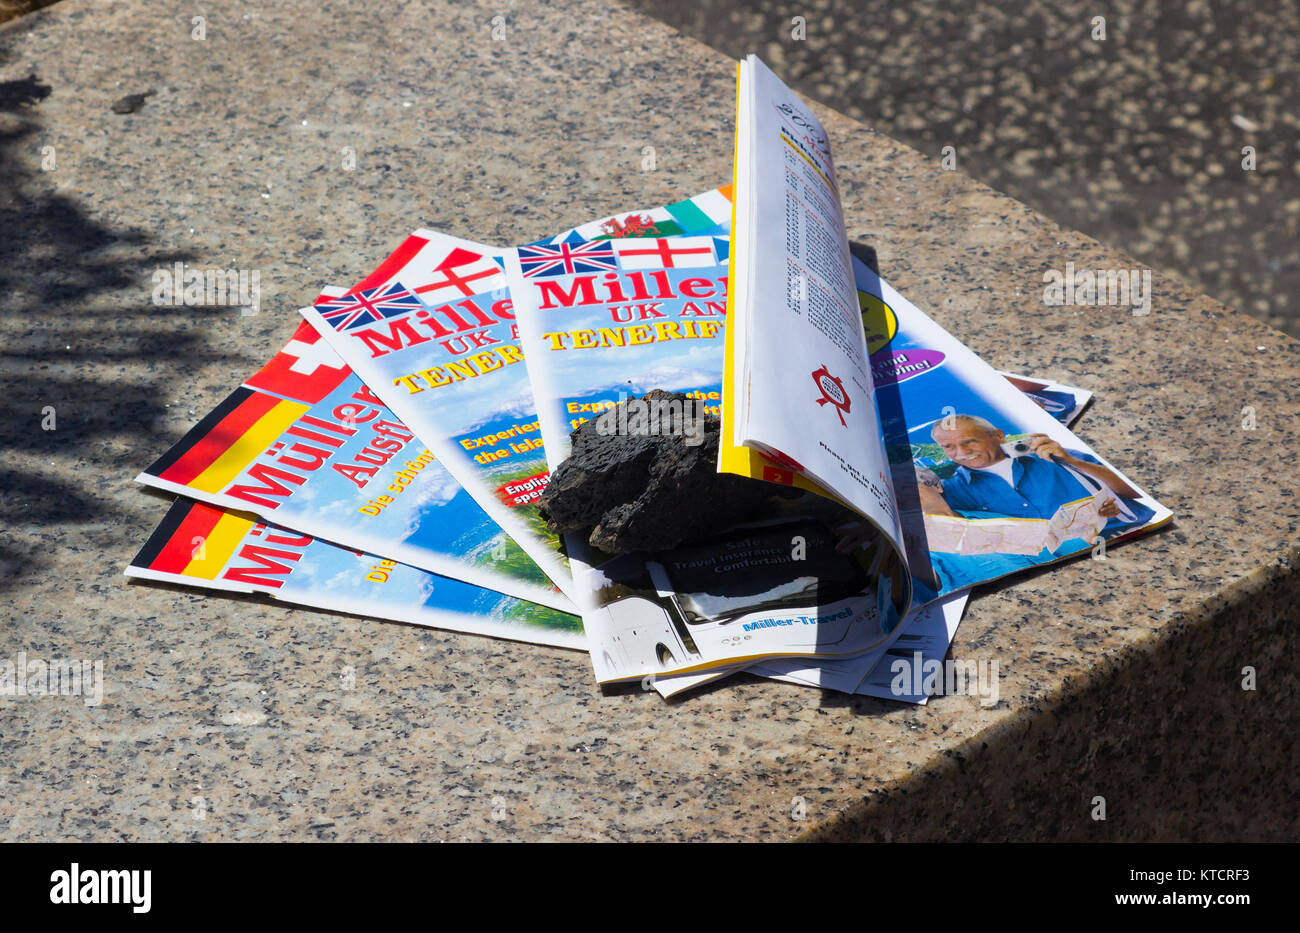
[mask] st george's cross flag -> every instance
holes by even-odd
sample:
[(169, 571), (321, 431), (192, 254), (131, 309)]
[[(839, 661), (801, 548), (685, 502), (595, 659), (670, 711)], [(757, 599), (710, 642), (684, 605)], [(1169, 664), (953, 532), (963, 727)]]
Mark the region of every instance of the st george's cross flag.
[(701, 268), (713, 266), (717, 264), (711, 235), (697, 237), (645, 238), (616, 240), (612, 241), (621, 265), (624, 270), (674, 268)]
[(505, 280), (500, 263), (480, 249), (469, 248), (477, 245), (422, 229), (414, 232), (367, 277), (349, 290), (346, 294), (362, 294), (374, 289), (393, 287), (399, 282), (430, 307), (505, 288)]
[(499, 288), (505, 288), (505, 277), (499, 265), (490, 257), (472, 253), (463, 249), (457, 249), (427, 275), (427, 281), (411, 281), (407, 275), (403, 278), (426, 304), (435, 305), (453, 302)]

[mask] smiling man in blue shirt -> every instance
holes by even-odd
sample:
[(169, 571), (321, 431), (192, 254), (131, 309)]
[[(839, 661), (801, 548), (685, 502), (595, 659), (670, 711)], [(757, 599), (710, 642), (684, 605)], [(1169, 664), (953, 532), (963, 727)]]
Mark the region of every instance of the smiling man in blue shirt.
[(1085, 452), (1067, 450), (1044, 434), (1031, 434), (1023, 439), (1024, 452), (1010, 457), (1004, 447), (1006, 434), (984, 418), (968, 415), (956, 415), (941, 420), (930, 432), (947, 457), (957, 464), (956, 474), (942, 482), (943, 498), (950, 509), (965, 513), (973, 512), (1021, 518), (1050, 519), (1062, 505), (1095, 494), (1101, 498), (1100, 516), (1109, 519), (1102, 535), (1109, 537), (1120, 530), (1144, 524), (1155, 512), (1138, 501), (1140, 494), (1116, 473)]

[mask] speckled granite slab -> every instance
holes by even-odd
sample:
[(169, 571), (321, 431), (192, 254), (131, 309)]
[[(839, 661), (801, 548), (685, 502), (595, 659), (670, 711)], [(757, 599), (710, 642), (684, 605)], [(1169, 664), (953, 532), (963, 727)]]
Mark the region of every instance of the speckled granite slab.
[[(5, 403), (1, 426), (0, 657), (102, 660), (104, 702), (90, 707), (77, 697), (0, 696), (0, 838), (11, 840), (496, 839), (1284, 839), (1300, 835), (1296, 625), (1300, 345), (1158, 274), (1150, 316), (1115, 307), (1048, 307), (1041, 301), (1044, 269), (1129, 269), (1137, 264), (866, 128), (827, 111), (853, 239), (874, 246), (889, 281), (997, 366), (1090, 387), (1099, 399), (1078, 430), (1178, 515), (1176, 526), (1108, 554), (1014, 580), (975, 600), (954, 646), (955, 657), (1000, 661), (1002, 702), (990, 709), (959, 695), (914, 708), (743, 678), (670, 705), (639, 689), (601, 694), (582, 655), (126, 582), (120, 571), (166, 508), (130, 479), (286, 338), (320, 283), (355, 280), (421, 223), (482, 241), (521, 242), (624, 207), (664, 204), (729, 178), (734, 71), (723, 56), (605, 0), (487, 4), (205, 3), (201, 29), (192, 4), (69, 0), (0, 29), (0, 355)], [(175, 262), (260, 271), (261, 309), (153, 305), (152, 272)], [(114, 113), (114, 100), (149, 91), (137, 113)], [(1241, 689), (1246, 666), (1255, 668), (1256, 690)]]

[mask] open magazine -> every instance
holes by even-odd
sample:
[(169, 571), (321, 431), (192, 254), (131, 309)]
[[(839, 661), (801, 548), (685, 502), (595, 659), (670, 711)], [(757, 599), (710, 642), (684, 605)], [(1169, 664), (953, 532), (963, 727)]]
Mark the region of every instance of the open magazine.
[[(708, 671), (777, 658), (855, 658), (887, 649), (911, 611), (977, 583), (1077, 553), (1169, 520), (1169, 513), (849, 254), (827, 138), (812, 113), (753, 59), (741, 67), (733, 230), (706, 227), (665, 236), (541, 244), (506, 256), (510, 290), (550, 467), (555, 470), (569, 455), (570, 431), (626, 398), (655, 388), (678, 392), (702, 414), (722, 416), (720, 470), (818, 493), (781, 503), (708, 539), (663, 552), (613, 556), (570, 538), (568, 552), (598, 680), (605, 681)], [(609, 425), (611, 432), (655, 429), (651, 411), (642, 425)]]
[[(790, 654), (850, 657), (883, 646), (881, 637), (854, 622), (859, 613), (875, 610), (877, 594), (866, 585), (890, 554), (884, 547), (851, 556), (840, 552), (837, 521), (854, 518), (833, 502), (805, 497), (738, 529), (718, 529), (723, 539), (700, 541), (654, 554), (610, 555), (570, 536), (568, 549), (587, 632), (598, 632), (591, 649), (598, 679), (607, 680), (690, 671)], [(670, 404), (689, 405), (695, 417), (716, 417), (722, 413), (730, 213), (718, 201), (727, 191), (701, 196), (714, 202), (706, 224), (666, 237), (644, 235), (653, 222), (636, 224), (641, 235), (525, 246), (506, 258), (525, 357), (532, 382), (548, 460), (553, 470), (569, 456), (571, 430), (624, 400), (658, 388), (682, 394)], [(648, 411), (645, 429), (653, 433), (671, 412)], [(622, 233), (630, 224), (617, 217), (610, 226)], [(811, 606), (826, 610), (812, 615), (798, 610)], [(611, 432), (637, 429), (610, 424)]]

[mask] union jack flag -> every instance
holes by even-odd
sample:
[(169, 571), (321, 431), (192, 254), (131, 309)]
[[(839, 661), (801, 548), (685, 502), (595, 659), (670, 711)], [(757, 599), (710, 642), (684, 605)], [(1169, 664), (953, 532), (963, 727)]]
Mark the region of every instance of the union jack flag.
[(554, 276), (587, 272), (618, 271), (618, 264), (613, 247), (609, 241), (595, 241), (584, 243), (563, 243), (544, 245), (522, 246), (518, 248), (518, 254), (524, 277)]
[(350, 330), (388, 318), (392, 318), (423, 307), (420, 297), (397, 282), (387, 286), (383, 285), (319, 302), (315, 306), (323, 318), (337, 331)]

